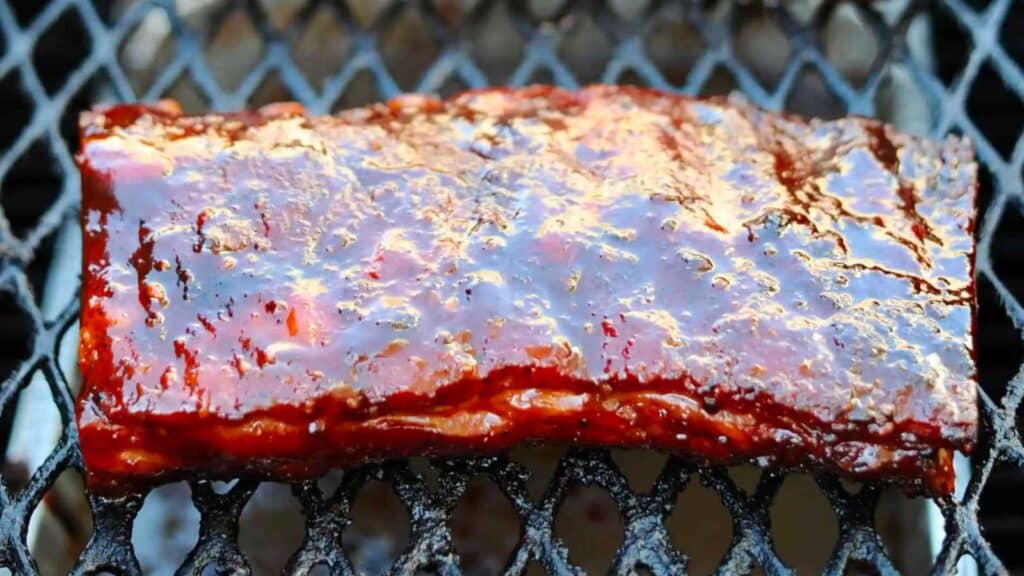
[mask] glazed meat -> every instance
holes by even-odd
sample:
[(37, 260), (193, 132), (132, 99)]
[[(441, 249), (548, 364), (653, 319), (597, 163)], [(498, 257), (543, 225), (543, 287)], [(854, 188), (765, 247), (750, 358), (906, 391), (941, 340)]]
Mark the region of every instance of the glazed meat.
[(977, 428), (973, 274), (976, 168), (970, 143), (954, 136), (938, 143), (901, 134), (862, 117), (819, 122), (768, 113), (739, 100), (695, 100), (648, 90), (597, 86), (573, 92), (546, 87), (477, 90), (446, 100), (412, 96), (319, 118), (286, 104), (240, 114), (182, 116), (173, 104), (100, 107), (82, 116), (84, 283), (79, 362), (84, 379), (78, 402), (78, 425), (90, 484), (101, 489), (201, 473), (218, 477), (255, 472), (293, 478), (383, 458), (494, 452), (524, 442), (655, 448), (715, 464), (749, 459), (763, 465), (818, 467), (861, 478), (883, 477), (942, 494), (953, 489), (952, 450), (970, 450)]

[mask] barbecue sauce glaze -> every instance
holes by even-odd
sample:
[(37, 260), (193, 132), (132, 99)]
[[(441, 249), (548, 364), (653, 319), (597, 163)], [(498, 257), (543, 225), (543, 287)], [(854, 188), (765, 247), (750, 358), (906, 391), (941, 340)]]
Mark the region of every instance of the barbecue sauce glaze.
[(381, 458), (492, 452), (526, 441), (657, 448), (715, 464), (751, 459), (763, 465), (822, 467), (860, 478), (886, 477), (941, 494), (952, 490), (951, 450), (970, 450), (976, 432), (973, 269), (976, 168), (969, 142), (952, 137), (938, 143), (907, 136), (869, 119), (814, 121), (766, 113), (742, 101), (702, 101), (642, 89), (595, 86), (574, 92), (548, 87), (480, 90), (445, 100), (411, 96), (326, 117), (311, 117), (295, 104), (236, 114), (183, 117), (172, 104), (99, 107), (81, 117), (84, 269), (78, 424), (90, 485), (101, 489), (192, 474), (235, 475), (249, 471), (294, 478)]

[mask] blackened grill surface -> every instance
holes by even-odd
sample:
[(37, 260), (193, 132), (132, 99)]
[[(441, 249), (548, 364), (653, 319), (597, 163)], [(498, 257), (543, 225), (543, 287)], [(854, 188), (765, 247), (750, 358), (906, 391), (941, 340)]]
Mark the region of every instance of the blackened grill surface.
[[(0, 401), (5, 419), (14, 411), (19, 391), (41, 372), (66, 423), (74, 418), (66, 385), (75, 379), (55, 368), (58, 338), (77, 318), (77, 298), (47, 323), (28, 281), (48, 264), (48, 242), (62, 223), (77, 217), (77, 171), (73, 169), (74, 125), (79, 111), (98, 96), (117, 101), (153, 100), (167, 93), (188, 94), (195, 109), (233, 109), (265, 103), (267, 86), (278, 100), (295, 98), (317, 112), (394, 96), (400, 89), (430, 92), (551, 78), (569, 87), (581, 80), (579, 62), (560, 50), (590, 21), (607, 43), (588, 72), (609, 82), (638, 83), (697, 95), (736, 89), (767, 108), (805, 110), (796, 97), (810, 77), (834, 110), (892, 118), (884, 94), (896, 76), (909, 80), (914, 100), (932, 121), (918, 130), (938, 138), (950, 132), (968, 134), (977, 146), (981, 180), (977, 268), (979, 299), (979, 440), (962, 495), (932, 500), (940, 509), (946, 530), (931, 572), (951, 574), (962, 554), (977, 562), (985, 575), (1021, 568), (1019, 494), (1024, 456), (1016, 423), (1024, 380), (1015, 377), (1021, 360), (1020, 255), (1015, 238), (1020, 227), (1021, 157), (1006, 151), (1022, 138), (1014, 113), (1024, 94), (1020, 27), (1024, 11), (1015, 0), (930, 1), (883, 4), (825, 2), (806, 12), (804, 4), (678, 3), (564, 2), (557, 11), (537, 12), (533, 3), (484, 0), (462, 10), (430, 1), (394, 2), (369, 15), (352, 10), (352, 2), (311, 0), (289, 19), (271, 18), (262, 2), (226, 1), (212, 5), (207, 18), (188, 18), (170, 1), (126, 3), (73, 1), (0, 3), (0, 47), (8, 132), (0, 163), (5, 218), (31, 201), (37, 217), (23, 232), (0, 227), (5, 311), (32, 327), (31, 356), (7, 346), (3, 356), (15, 369), (5, 376)], [(752, 495), (732, 483), (723, 468), (704, 468), (672, 458), (651, 495), (632, 491), (605, 452), (573, 453), (564, 457), (541, 502), (524, 495), (523, 470), (507, 457), (434, 462), (442, 481), (437, 487), (399, 462), (349, 475), (342, 490), (321, 498), (315, 483), (295, 484), (306, 518), (307, 538), (288, 566), (290, 572), (322, 565), (349, 575), (354, 566), (335, 540), (360, 485), (372, 478), (389, 478), (414, 521), (407, 550), (393, 563), (392, 572), (459, 572), (461, 558), (452, 547), (451, 512), (468, 477), (484, 474), (507, 495), (527, 528), (510, 559), (506, 573), (517, 574), (532, 560), (554, 574), (580, 573), (551, 527), (568, 485), (591, 484), (608, 491), (625, 518), (626, 532), (612, 572), (649, 569), (656, 574), (678, 574), (688, 565), (664, 530), (669, 514), (687, 515), (672, 502), (699, 481), (715, 490), (728, 510), (736, 539), (720, 563), (722, 573), (743, 573), (757, 565), (768, 574), (786, 574), (788, 562), (777, 553), (767, 514), (786, 475), (766, 474)], [(901, 565), (898, 551), (884, 547), (875, 514), (880, 485), (853, 491), (824, 474), (818, 484), (835, 510), (840, 531), (825, 569), (831, 574), (864, 567), (888, 575)], [(0, 563), (18, 574), (36, 572), (25, 529), (31, 514), (60, 474), (83, 470), (74, 426), (64, 426), (64, 438), (26, 485), (3, 474)], [(239, 548), (237, 517), (256, 482), (244, 482), (228, 495), (217, 495), (202, 478), (193, 478), (193, 500), (202, 514), (204, 529), (180, 574), (202, 573), (205, 566), (246, 574), (251, 566)], [(118, 498), (89, 495), (97, 526), (73, 573), (139, 574), (131, 543), (132, 521), (145, 493)], [(875, 65), (854, 80), (826, 50), (827, 25), (840, 10), (853, 11), (877, 48)], [(241, 13), (262, 52), (241, 85), (225, 83), (205, 45)], [(166, 18), (172, 26), (166, 63), (141, 80), (133, 76), (117, 47), (145, 20)], [(305, 66), (293, 40), (317, 24), (325, 11), (354, 43), (319, 70)], [(786, 67), (766, 76), (740, 47), (751, 22), (764, 23), (787, 39)], [(387, 56), (396, 35), (386, 35), (410, 14), (420, 15), (412, 27), (441, 50), (399, 64), (416, 68), (399, 78)], [(473, 43), (488, 38), (497, 14), (513, 26), (514, 39), (495, 52), (480, 51)], [(696, 52), (665, 54), (664, 32), (696, 39)], [(929, 27), (935, 32), (924, 58), (913, 50), (911, 39)], [(52, 195), (46, 206), (36, 205), (41, 185)], [(84, 40), (67, 49), (68, 26)], [(59, 50), (40, 50), (37, 44), (63, 40)], [(37, 56), (58, 53), (61, 62)], [(64, 137), (49, 128), (60, 122)], [(595, 17), (595, 6), (610, 9)]]
[(877, 122), (858, 119), (816, 122), (768, 114), (743, 102), (696, 101), (651, 90), (597, 86), (575, 92), (542, 87), (474, 91), (446, 101), (414, 96), (316, 119), (284, 104), (253, 114), (193, 117), (135, 106), (114, 106), (84, 115), (82, 126), (84, 276), (79, 430), (90, 481), (96, 489), (119, 479), (154, 479), (191, 470), (233, 475), (245, 470), (308, 476), (330, 467), (392, 457), (492, 452), (526, 440), (659, 448), (717, 463), (756, 458), (761, 464), (818, 465), (860, 477), (882, 476), (922, 483), (940, 494), (953, 490), (950, 449), (970, 449), (976, 430), (973, 348), (973, 233), (976, 167), (970, 145), (955, 137), (936, 143), (904, 136)]

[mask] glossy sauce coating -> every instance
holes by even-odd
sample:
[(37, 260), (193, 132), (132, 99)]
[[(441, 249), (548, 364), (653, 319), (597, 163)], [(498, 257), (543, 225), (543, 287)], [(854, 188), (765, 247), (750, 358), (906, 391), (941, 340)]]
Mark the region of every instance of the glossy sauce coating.
[(412, 96), (327, 117), (308, 117), (293, 104), (233, 115), (180, 116), (172, 105), (100, 107), (82, 117), (84, 280), (80, 365), (85, 380), (78, 402), (78, 426), (91, 485), (101, 488), (201, 471), (228, 476), (250, 470), (299, 477), (368, 460), (412, 455), (492, 452), (523, 441), (654, 447), (710, 461), (819, 466), (860, 477), (889, 477), (942, 493), (952, 490), (951, 449), (969, 450), (976, 434), (973, 257), (976, 169), (968, 141), (926, 142), (860, 117), (822, 123), (766, 113), (741, 101), (699, 101), (642, 89), (595, 86), (574, 92), (546, 87), (481, 90), (446, 101)]

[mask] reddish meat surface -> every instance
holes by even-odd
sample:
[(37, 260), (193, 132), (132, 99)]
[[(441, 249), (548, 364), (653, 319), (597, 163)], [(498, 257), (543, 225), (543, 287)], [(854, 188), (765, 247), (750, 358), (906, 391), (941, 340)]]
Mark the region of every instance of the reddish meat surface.
[(888, 477), (943, 494), (952, 488), (951, 452), (971, 449), (977, 426), (972, 332), (975, 295), (972, 277), (976, 165), (968, 141), (952, 137), (940, 143), (902, 135), (874, 121), (854, 117), (825, 123), (767, 113), (740, 101), (699, 101), (636, 88), (593, 87), (575, 92), (535, 87), (476, 91), (446, 101), (412, 96), (327, 117), (308, 117), (295, 105), (231, 115), (181, 116), (169, 105), (100, 107), (82, 117), (84, 274), (78, 423), (90, 484), (101, 489), (192, 474), (234, 475), (250, 471), (296, 477), (389, 457), (491, 452), (526, 441), (657, 448), (715, 463), (751, 460), (767, 465), (822, 467), (857, 477)]

